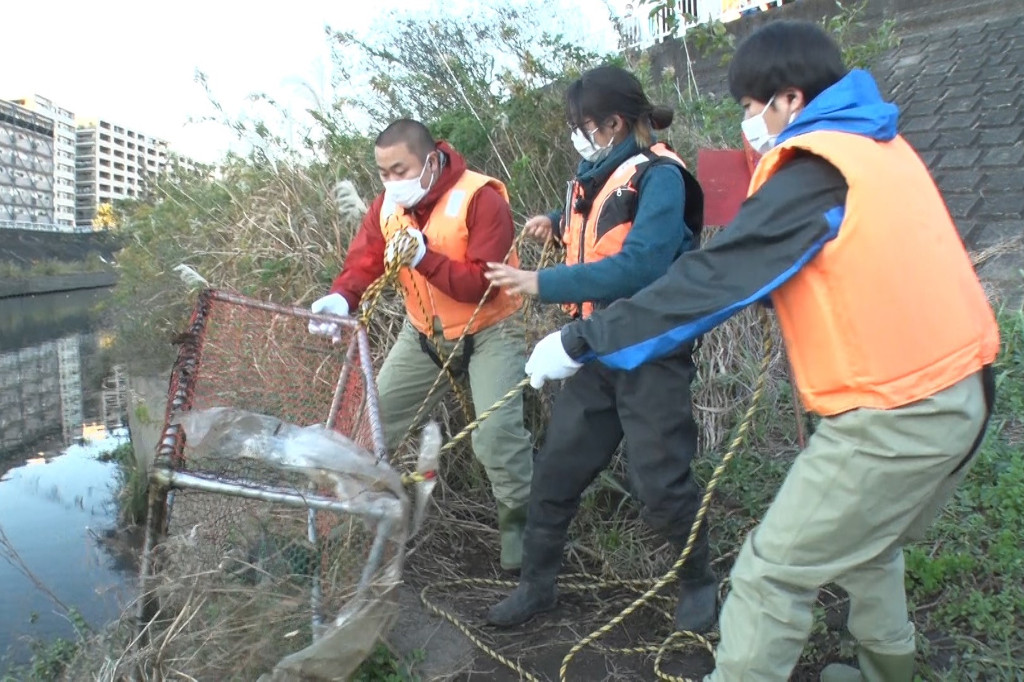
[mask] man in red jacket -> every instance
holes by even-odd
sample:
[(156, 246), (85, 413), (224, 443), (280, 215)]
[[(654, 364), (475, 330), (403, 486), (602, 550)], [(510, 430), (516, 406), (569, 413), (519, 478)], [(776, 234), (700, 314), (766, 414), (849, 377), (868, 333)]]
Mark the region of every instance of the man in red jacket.
[[(385, 190), (373, 200), (351, 244), (342, 270), (327, 295), (313, 303), (311, 311), (345, 316), (356, 308), (367, 287), (384, 272), (386, 262), (403, 256), (391, 247), (400, 233), (417, 244), (416, 252), (406, 259), (400, 275), (406, 306), (406, 320), (378, 375), (379, 408), (387, 449), (396, 449), (424, 401), (436, 406), (449, 384), (445, 380), (428, 396), (443, 360), (456, 351), (451, 367), (468, 376), (477, 415), (488, 409), (518, 383), (525, 360), (525, 341), (510, 319), (518, 316), (522, 300), (497, 289), (489, 290), (485, 273), (487, 261), (518, 261), (513, 247), (514, 227), (506, 189), (500, 181), (467, 169), (464, 158), (445, 142), (435, 142), (426, 127), (417, 121), (402, 119), (390, 124), (375, 140), (375, 157)], [(502, 568), (519, 569), (527, 503), (532, 472), (532, 440), (524, 426), (522, 397), (518, 396), (485, 420), (471, 438), (475, 455), (486, 469), (498, 506)], [(311, 333), (336, 335), (335, 324), (310, 322)]]

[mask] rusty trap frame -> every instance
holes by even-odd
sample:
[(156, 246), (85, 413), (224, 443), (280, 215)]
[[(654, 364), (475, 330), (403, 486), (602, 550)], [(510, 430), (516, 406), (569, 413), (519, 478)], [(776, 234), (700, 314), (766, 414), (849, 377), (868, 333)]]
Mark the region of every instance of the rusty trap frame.
[[(282, 649), (267, 652), (260, 670), (274, 669), (274, 676), (259, 679), (298, 679), (277, 674), (288, 659), (302, 658), (322, 635), (364, 605), (389, 598), (391, 588), (400, 581), (409, 506), (399, 478), (386, 463), (368, 335), (355, 319), (313, 313), (301, 308), (270, 303), (210, 288), (198, 295), (187, 330), (175, 339), (179, 347), (170, 377), (163, 427), (150, 477), (148, 510), (140, 571), (140, 598), (136, 608), (137, 646), (144, 646), (173, 619), (175, 594), (186, 581), (215, 580), (233, 600), (243, 589), (257, 591), (270, 584), (262, 613), (266, 618), (277, 609), (291, 630), (272, 639), (275, 646), (291, 638)], [(238, 411), (239, 418), (220, 427), (221, 444), (239, 445), (232, 435), (240, 425), (257, 425), (260, 436), (276, 437), (285, 430), (320, 425), (349, 439), (363, 457), (356, 469), (338, 474), (347, 478), (347, 488), (290, 468), (252, 452), (195, 451), (183, 424), (204, 414), (219, 414), (217, 410)], [(308, 333), (310, 321), (337, 323), (339, 331), (334, 340)], [(188, 563), (171, 589), (169, 575), (176, 563)], [(189, 563), (176, 560), (172, 553), (190, 556)], [(299, 611), (306, 611), (305, 624), (295, 621)], [(387, 619), (375, 615), (374, 626)], [(255, 677), (258, 671), (238, 673)]]

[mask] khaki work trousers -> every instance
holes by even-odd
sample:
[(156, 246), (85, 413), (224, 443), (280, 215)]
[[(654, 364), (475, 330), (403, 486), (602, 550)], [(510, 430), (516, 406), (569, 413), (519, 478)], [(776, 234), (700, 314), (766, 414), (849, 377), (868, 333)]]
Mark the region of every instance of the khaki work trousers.
[(758, 527), (747, 536), (731, 574), (731, 590), (720, 613), (721, 640), (716, 653), (716, 669), (705, 682), (785, 682), (797, 663), (813, 625), (812, 607), (822, 586), (833, 581), (847, 591), (850, 601), (848, 629), (863, 648), (889, 656), (914, 652), (915, 629), (908, 617), (904, 580), (903, 544), (920, 539), (970, 467), (965, 461), (989, 416), (980, 372), (920, 402), (889, 411), (860, 409), (824, 419), (798, 458)]
[[(377, 380), (381, 423), (385, 442), (389, 452), (393, 452), (413, 423), (415, 416), (425, 399), (429, 402), (422, 416), (427, 416), (450, 389), (449, 378), (443, 377), (431, 395), (427, 395), (440, 370), (427, 353), (421, 348), (418, 331), (406, 319), (393, 347), (385, 359)], [(531, 437), (524, 425), (522, 392), (484, 421), (470, 436), (474, 453), (485, 469), (496, 500), (510, 508), (522, 507), (528, 501), (533, 464), (533, 449)], [(489, 409), (525, 376), (525, 340), (513, 317), (474, 334), (474, 348), (468, 363), (468, 375), (474, 408), (478, 415)], [(449, 356), (457, 343), (436, 334), (445, 358)], [(455, 364), (462, 359), (457, 355)]]

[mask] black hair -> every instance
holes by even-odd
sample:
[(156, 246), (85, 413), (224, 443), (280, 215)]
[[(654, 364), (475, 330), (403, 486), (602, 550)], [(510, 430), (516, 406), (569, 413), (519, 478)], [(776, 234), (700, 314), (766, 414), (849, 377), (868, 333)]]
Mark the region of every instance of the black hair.
[(737, 101), (745, 96), (765, 103), (775, 94), (789, 86), (802, 91), (806, 102), (810, 102), (823, 91), (843, 78), (847, 72), (840, 50), (834, 40), (818, 25), (807, 21), (775, 20), (767, 23), (750, 34), (737, 48), (731, 62), (728, 77), (730, 92)]
[(648, 146), (651, 142), (651, 131), (667, 128), (673, 120), (673, 111), (666, 107), (653, 105), (647, 97), (639, 80), (630, 72), (617, 66), (605, 65), (586, 71), (567, 88), (566, 95), (566, 118), (573, 128), (582, 128), (584, 119), (588, 118), (601, 125), (613, 115), (620, 115), (625, 121), (641, 146)]
[(411, 152), (422, 158), (436, 149), (436, 142), (426, 126), (420, 122), (412, 119), (400, 119), (393, 122), (380, 132), (375, 141), (374, 146), (383, 148), (394, 146), (400, 143), (405, 143)]

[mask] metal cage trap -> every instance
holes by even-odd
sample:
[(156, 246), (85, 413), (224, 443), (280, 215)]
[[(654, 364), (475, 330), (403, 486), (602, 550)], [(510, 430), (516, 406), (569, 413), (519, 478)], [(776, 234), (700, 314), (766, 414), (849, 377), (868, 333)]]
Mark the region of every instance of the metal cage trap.
[[(150, 477), (149, 505), (140, 578), (142, 595), (138, 608), (139, 643), (182, 653), (173, 664), (197, 679), (322, 680), (346, 679), (373, 648), (395, 613), (394, 588), (400, 582), (405, 543), (417, 523), (401, 477), (385, 460), (368, 336), (358, 322), (259, 301), (215, 289), (200, 293), (188, 329), (178, 337), (179, 352), (171, 374), (163, 431)], [(425, 429), (419, 471), (433, 471), (441, 441), (436, 425)], [(306, 329), (310, 320), (337, 322), (340, 340), (311, 335)], [(429, 497), (433, 481), (416, 483), (416, 498)]]

